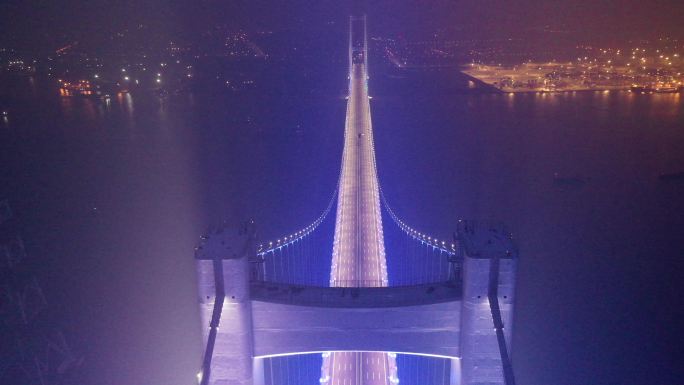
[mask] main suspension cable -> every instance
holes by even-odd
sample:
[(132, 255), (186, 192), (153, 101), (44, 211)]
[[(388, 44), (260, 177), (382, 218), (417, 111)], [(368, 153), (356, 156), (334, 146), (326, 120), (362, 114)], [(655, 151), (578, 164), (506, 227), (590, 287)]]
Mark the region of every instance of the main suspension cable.
[(259, 244), (257, 251), (257, 256), (262, 256), (283, 247), (288, 246), (306, 237), (319, 227), (319, 226), (326, 218), (334, 204), (338, 191), (338, 187), (336, 187), (327, 206), (321, 215), (309, 225), (299, 230), (288, 235), (283, 236), (274, 240)]
[(410, 237), (420, 242), (433, 247), (451, 256), (456, 254), (457, 248), (456, 243), (453, 243), (442, 240), (442, 241), (425, 233), (419, 231), (408, 225), (396, 215), (389, 205), (383, 191), (380, 185), (380, 193), (383, 204), (384, 207), (395, 224)]

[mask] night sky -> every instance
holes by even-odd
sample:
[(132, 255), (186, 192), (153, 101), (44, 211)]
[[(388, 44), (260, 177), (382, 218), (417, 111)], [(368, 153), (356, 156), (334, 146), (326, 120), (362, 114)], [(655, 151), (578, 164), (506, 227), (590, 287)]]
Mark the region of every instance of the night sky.
[(32, 47), (51, 48), (72, 40), (97, 42), (109, 33), (141, 24), (149, 25), (159, 36), (191, 38), (196, 30), (208, 23), (224, 23), (249, 30), (264, 28), (284, 31), (302, 28), (314, 28), (330, 20), (344, 20), (344, 15), (361, 10), (373, 17), (376, 31), (411, 35), (430, 34), (439, 28), (471, 37), (496, 36), (525, 36), (534, 30), (548, 29), (576, 35), (578, 39), (594, 42), (610, 42), (668, 36), (681, 37), (684, 33), (681, 21), (684, 17), (684, 8), (678, 0), (657, 0), (647, 1), (631, 0), (515, 1), (375, 1), (369, 5), (327, 1), (278, 2), (272, 1), (223, 1), (217, 0), (187, 1), (89, 1), (67, 0), (56, 2), (7, 0), (0, 3), (0, 35), (3, 41), (12, 43), (21, 49)]

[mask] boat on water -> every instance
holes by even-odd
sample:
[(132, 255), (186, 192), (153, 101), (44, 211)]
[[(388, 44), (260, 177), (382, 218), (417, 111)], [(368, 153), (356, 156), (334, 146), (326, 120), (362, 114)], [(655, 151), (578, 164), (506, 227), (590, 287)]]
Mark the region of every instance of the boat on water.
[(680, 91), (680, 89), (676, 87), (664, 87), (660, 88), (655, 88), (654, 92), (657, 93), (676, 93)]
[(683, 88), (670, 85), (643, 86), (634, 85), (630, 87), (630, 92), (641, 94), (664, 93), (678, 93), (682, 91)]
[(563, 176), (558, 173), (554, 173), (553, 180), (553, 185), (561, 189), (579, 189), (585, 186), (588, 180), (585, 178), (578, 176)]

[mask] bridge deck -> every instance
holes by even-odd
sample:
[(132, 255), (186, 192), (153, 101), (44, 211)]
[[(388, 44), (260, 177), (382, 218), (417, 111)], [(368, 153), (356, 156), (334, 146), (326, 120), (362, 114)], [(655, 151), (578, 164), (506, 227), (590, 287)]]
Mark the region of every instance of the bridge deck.
[[(371, 287), (388, 285), (380, 206), (379, 188), (376, 169), (366, 71), (365, 65), (361, 63), (353, 63), (350, 73), (350, 92), (348, 101), (345, 128), (345, 137), (339, 190), (331, 276), (331, 286), (344, 287)], [(324, 360), (323, 371), (328, 373), (321, 380), (331, 385), (387, 385), (391, 380), (396, 379), (396, 366), (394, 357), (381, 353), (333, 353)]]
[(378, 184), (376, 169), (367, 85), (367, 77), (362, 64), (354, 64), (351, 74), (350, 95), (348, 101), (341, 175), (339, 190), (331, 279), (331, 286), (387, 286), (387, 277)]

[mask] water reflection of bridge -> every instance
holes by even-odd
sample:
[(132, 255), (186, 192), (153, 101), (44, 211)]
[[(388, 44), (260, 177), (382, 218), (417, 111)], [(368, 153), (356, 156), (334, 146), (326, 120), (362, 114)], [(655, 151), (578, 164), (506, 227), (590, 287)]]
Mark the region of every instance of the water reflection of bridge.
[[(498, 226), (459, 221), (455, 238), (447, 242), (419, 232), (403, 222), (388, 206), (379, 185), (375, 157), (368, 90), (368, 50), (365, 18), (352, 18), (350, 25), (349, 52), (349, 95), (347, 105), (342, 162), (338, 188), (325, 212), (310, 225), (274, 241), (258, 244), (251, 224), (239, 230), (215, 230), (205, 237), (197, 252), (202, 322), (209, 326), (204, 333), (207, 348), (199, 377), (202, 384), (261, 384), (278, 382), (273, 374), (265, 372), (264, 364), (270, 359), (306, 353), (319, 353), (321, 358), (319, 383), (334, 385), (382, 385), (399, 382), (401, 362), (396, 353), (419, 355), (442, 360), (449, 365), (440, 381), (455, 384), (513, 384), (513, 376), (509, 358), (516, 255), (509, 236)], [(312, 242), (335, 205), (336, 209), (332, 262), (313, 247)], [(382, 207), (406, 240), (402, 251), (386, 260), (382, 216)]]

